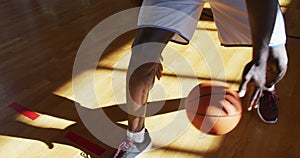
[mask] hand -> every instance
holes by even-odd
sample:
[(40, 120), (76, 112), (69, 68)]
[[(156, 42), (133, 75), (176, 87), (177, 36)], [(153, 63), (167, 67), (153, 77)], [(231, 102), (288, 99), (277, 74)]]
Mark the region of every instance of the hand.
[(161, 55), (159, 63), (157, 63), (157, 66), (155, 71), (157, 71), (155, 73), (159, 81), (162, 76), (163, 67), (161, 63), (163, 61), (163, 57)]
[(239, 89), (239, 96), (246, 98), (245, 103), (248, 109), (248, 111), (251, 111), (253, 107), (256, 108), (257, 108), (259, 99), (261, 97), (263, 88), (265, 84), (266, 80), (266, 62), (261, 63), (259, 64), (253, 61), (251, 61), (246, 65), (244, 69), (242, 78), (242, 82)]

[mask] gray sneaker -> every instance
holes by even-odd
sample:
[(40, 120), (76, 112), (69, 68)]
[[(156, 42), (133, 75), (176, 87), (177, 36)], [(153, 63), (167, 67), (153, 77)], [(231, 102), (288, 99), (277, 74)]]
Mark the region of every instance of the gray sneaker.
[(140, 143), (135, 142), (128, 139), (126, 139), (120, 144), (118, 149), (117, 150), (111, 157), (112, 158), (134, 158), (138, 155), (143, 152), (149, 151), (150, 150), (152, 146), (152, 142), (148, 132), (146, 128), (145, 130), (144, 141)]

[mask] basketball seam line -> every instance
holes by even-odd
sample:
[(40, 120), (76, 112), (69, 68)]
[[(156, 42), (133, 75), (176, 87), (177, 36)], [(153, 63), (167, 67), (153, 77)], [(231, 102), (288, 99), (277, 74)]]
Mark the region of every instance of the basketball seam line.
[(241, 113), (240, 113), (232, 115), (223, 115), (217, 116), (219, 115), (214, 115), (204, 114), (196, 112), (197, 113), (193, 112), (187, 110), (187, 112), (194, 114), (205, 116), (212, 117), (232, 117), (237, 116), (243, 114)]
[(188, 103), (192, 102), (197, 99), (211, 95), (217, 95), (222, 94), (226, 94), (226, 92), (223, 93), (219, 92), (217, 93), (212, 93), (214, 94), (208, 93), (209, 94), (200, 95), (199, 97), (192, 99), (186, 102)]

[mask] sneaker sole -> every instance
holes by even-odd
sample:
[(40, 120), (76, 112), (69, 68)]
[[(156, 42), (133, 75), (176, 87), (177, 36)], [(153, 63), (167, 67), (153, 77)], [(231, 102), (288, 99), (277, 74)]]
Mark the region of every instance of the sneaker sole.
[(147, 152), (151, 150), (152, 146), (152, 140), (148, 145), (142, 152), (135, 156), (137, 157), (135, 158), (139, 158), (140, 155)]

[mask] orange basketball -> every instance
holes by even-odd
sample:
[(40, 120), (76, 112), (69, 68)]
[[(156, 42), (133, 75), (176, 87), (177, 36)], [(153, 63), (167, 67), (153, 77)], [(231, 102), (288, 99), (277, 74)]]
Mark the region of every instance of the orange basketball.
[(220, 135), (225, 134), (233, 130), (238, 124), (241, 118), (242, 114), (242, 106), (240, 98), (236, 92), (227, 87), (226, 83), (215, 81), (209, 81), (198, 85), (191, 90), (185, 101), (185, 106), (188, 118), (194, 126), (202, 132), (215, 135)]

